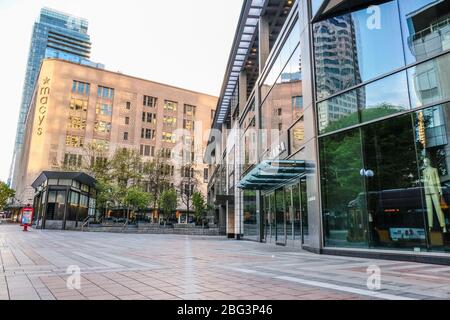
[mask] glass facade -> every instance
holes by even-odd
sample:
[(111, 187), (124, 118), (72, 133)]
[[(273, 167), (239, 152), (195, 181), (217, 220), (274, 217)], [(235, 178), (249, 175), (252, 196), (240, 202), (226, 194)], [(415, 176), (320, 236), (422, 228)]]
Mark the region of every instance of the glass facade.
[(448, 115), (450, 111), (450, 85), (447, 74), (450, 64), (448, 24), (450, 6), (448, 1), (422, 0), (417, 1), (395, 0), (379, 5), (380, 21), (370, 20), (370, 10), (363, 9), (314, 23), (314, 55), (316, 79), (317, 110), (323, 227), (325, 246), (338, 247), (397, 249), (420, 251), (450, 251), (449, 218), (450, 220), (448, 185)]

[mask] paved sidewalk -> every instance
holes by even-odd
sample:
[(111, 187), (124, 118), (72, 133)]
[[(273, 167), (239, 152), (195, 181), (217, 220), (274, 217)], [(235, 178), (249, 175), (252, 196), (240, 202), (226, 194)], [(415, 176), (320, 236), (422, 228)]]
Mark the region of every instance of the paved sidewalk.
[[(100, 300), (105, 299), (119, 299), (123, 300), (146, 299), (233, 300), (237, 299), (268, 300), (284, 299), (289, 300), (334, 299), (344, 300), (353, 299), (450, 299), (450, 267), (443, 266), (317, 255), (297, 250), (249, 242), (241, 242), (219, 238), (212, 238), (160, 235), (139, 235), (44, 231), (32, 230), (28, 233), (22, 232), (18, 225), (0, 224), (0, 300), (17, 299), (73, 300), (84, 299)], [(372, 291), (367, 288), (367, 268), (374, 265), (381, 269), (381, 291)], [(78, 266), (81, 272), (80, 290), (67, 288), (67, 280), (77, 279), (66, 273), (69, 266)]]

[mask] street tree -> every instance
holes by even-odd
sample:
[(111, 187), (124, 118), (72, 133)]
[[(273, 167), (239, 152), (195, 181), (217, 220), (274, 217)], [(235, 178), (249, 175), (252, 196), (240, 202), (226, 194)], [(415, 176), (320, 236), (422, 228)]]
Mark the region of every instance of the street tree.
[(199, 224), (204, 216), (207, 209), (206, 201), (202, 193), (198, 192), (193, 193), (192, 201), (194, 209), (194, 214), (197, 224)]
[(143, 190), (139, 187), (135, 186), (128, 189), (127, 190), (124, 199), (124, 205), (126, 206), (127, 210), (127, 220), (129, 220), (130, 215), (130, 211), (135, 212), (139, 210), (143, 210), (147, 208), (151, 200), (151, 199), (150, 195), (146, 192), (142, 191)]
[(173, 214), (177, 208), (178, 204), (177, 194), (175, 190), (171, 189), (170, 189), (163, 191), (159, 199), (159, 206), (164, 218), (164, 225), (166, 225), (166, 223), (170, 218)]
[(169, 189), (170, 183), (170, 166), (169, 162), (161, 151), (157, 153), (155, 157), (150, 161), (144, 163), (143, 168), (143, 172), (142, 179), (144, 184), (147, 184), (147, 190), (151, 196), (151, 203), (154, 210), (159, 210), (159, 204), (158, 200), (160, 196), (163, 191)]
[(199, 182), (198, 178), (197, 178), (199, 174), (194, 164), (188, 163), (181, 167), (180, 171), (181, 177), (178, 189), (181, 201), (186, 207), (188, 215), (191, 210), (192, 204), (192, 199), (194, 194), (197, 190), (199, 186)]
[(6, 183), (0, 181), (0, 210), (3, 210), (6, 206), (8, 202), (9, 199), (14, 197), (15, 195), (15, 191), (10, 188)]

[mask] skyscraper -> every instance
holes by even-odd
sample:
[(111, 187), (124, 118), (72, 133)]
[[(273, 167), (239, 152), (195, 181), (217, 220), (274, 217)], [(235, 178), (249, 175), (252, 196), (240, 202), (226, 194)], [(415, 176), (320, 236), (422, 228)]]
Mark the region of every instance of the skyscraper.
[(29, 53), (21, 103), (15, 143), (14, 154), (10, 176), (10, 180), (13, 173), (16, 155), (22, 150), (25, 123), (36, 81), (40, 69), (41, 63), (44, 58), (56, 58), (94, 67), (101, 68), (105, 67), (100, 64), (94, 63), (89, 60), (91, 47), (90, 37), (88, 34), (88, 21), (84, 19), (76, 17), (47, 8), (42, 8), (38, 19), (34, 24)]

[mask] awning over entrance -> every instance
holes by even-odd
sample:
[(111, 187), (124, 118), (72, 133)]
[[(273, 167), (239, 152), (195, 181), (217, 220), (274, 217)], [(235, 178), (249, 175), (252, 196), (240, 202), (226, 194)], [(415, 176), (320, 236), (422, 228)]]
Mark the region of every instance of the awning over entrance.
[(264, 161), (259, 164), (246, 175), (243, 177), (238, 185), (238, 188), (246, 190), (271, 190), (284, 185), (294, 180), (299, 179), (306, 174), (307, 166), (305, 161), (301, 160), (278, 160), (274, 161)]

